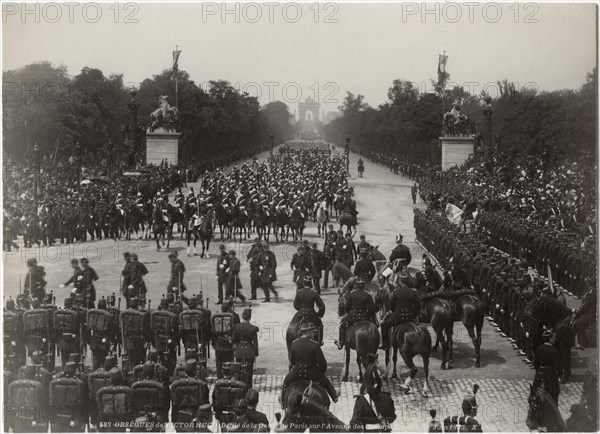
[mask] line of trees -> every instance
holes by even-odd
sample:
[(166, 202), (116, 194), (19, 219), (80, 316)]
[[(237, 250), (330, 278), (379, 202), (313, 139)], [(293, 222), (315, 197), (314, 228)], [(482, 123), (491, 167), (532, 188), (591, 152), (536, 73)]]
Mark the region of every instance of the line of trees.
[[(341, 116), (324, 127), (325, 139), (342, 145), (346, 136), (352, 137), (351, 148), (376, 150), (384, 153), (409, 155), (431, 161), (437, 148), (435, 144), (441, 132), (443, 101), (447, 112), (455, 100), (462, 101), (462, 112), (471, 117), (480, 132), (483, 119), (481, 100), (487, 95), (471, 95), (462, 87), (447, 88), (442, 96), (440, 89), (431, 93), (422, 92), (410, 82), (403, 80), (394, 80), (388, 91), (388, 101), (375, 108), (365, 103), (363, 96), (348, 92), (339, 109)], [(557, 159), (567, 156), (595, 155), (597, 139), (597, 69), (586, 75), (585, 83), (577, 90), (561, 90), (550, 92), (539, 92), (529, 89), (519, 89), (508, 80), (498, 81), (499, 96), (492, 99), (494, 135), (500, 134), (502, 146), (517, 153), (532, 154), (547, 152)]]
[[(78, 143), (82, 153), (105, 153), (110, 139), (116, 152), (125, 152), (124, 144), (129, 115), (130, 88), (124, 83), (122, 74), (106, 75), (98, 69), (85, 67), (77, 76), (69, 76), (67, 68), (46, 62), (37, 62), (18, 69), (3, 72), (3, 146), (4, 156), (19, 160), (28, 158), (27, 153), (36, 142), (44, 155), (55, 155), (59, 158), (69, 158)], [(258, 99), (237, 90), (225, 80), (210, 81), (209, 89), (201, 89), (185, 71), (178, 71), (178, 100), (182, 141), (181, 154), (185, 157), (205, 159), (229, 153), (258, 151), (268, 146), (270, 133), (274, 134), (276, 144), (293, 136), (293, 128), (289, 122), (290, 113), (286, 104), (278, 101), (267, 104), (261, 108)], [(158, 107), (157, 100), (160, 95), (169, 95), (170, 105), (175, 105), (175, 82), (170, 69), (139, 83), (136, 100), (139, 104), (138, 117), (141, 128), (147, 128), (150, 113)]]

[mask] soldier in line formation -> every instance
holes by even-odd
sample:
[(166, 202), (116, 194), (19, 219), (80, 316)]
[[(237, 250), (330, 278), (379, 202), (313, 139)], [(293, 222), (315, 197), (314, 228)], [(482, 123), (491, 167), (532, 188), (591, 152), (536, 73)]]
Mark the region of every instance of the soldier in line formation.
[[(466, 234), (443, 217), (430, 210), (424, 211), (415, 209), (415, 227), (418, 239), (427, 250), (437, 258), (446, 270), (446, 277), (443, 287), (448, 290), (464, 288), (471, 288), (477, 292), (485, 307), (488, 317), (501, 335), (509, 339), (528, 363), (535, 361), (535, 368), (546, 364), (545, 386), (553, 396), (557, 396), (555, 389), (563, 370), (569, 368), (560, 364), (558, 356), (550, 366), (540, 360), (552, 359), (537, 353), (547, 353), (542, 345), (551, 338), (553, 325), (549, 316), (552, 311), (564, 312), (564, 316), (570, 316), (571, 312), (565, 305), (566, 301), (562, 294), (545, 281), (528, 273), (527, 262), (508, 257), (497, 250), (478, 240), (474, 234)], [(580, 326), (580, 342), (589, 339), (584, 328), (589, 327), (589, 323)], [(590, 293), (595, 292), (595, 281), (588, 280), (587, 286)], [(428, 280), (429, 290), (434, 291), (440, 290), (432, 281)], [(423, 263), (426, 269), (434, 267), (429, 260)], [(575, 314), (576, 319), (581, 317)]]

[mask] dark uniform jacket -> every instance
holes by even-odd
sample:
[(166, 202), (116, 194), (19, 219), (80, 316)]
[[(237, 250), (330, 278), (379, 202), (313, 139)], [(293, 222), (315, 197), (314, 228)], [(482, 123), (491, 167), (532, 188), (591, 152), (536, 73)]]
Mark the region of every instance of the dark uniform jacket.
[(69, 279), (67, 282), (65, 282), (64, 286), (68, 286), (71, 282), (78, 293), (79, 291), (80, 276), (82, 276), (82, 271), (79, 267), (75, 269), (74, 268), (73, 274)]
[(45, 288), (46, 282), (44, 279), (46, 273), (43, 266), (37, 266), (37, 265), (30, 268), (26, 276), (24, 284), (24, 289), (30, 293), (32, 297), (37, 298), (41, 300), (45, 295)]
[(167, 287), (167, 292), (171, 292), (175, 288), (179, 291), (180, 282), (183, 282), (185, 270), (185, 266), (181, 260), (177, 259), (176, 261), (171, 264), (171, 278)]
[(408, 247), (402, 244), (398, 244), (392, 251), (389, 258), (389, 262), (392, 263), (397, 259), (404, 260), (403, 262), (406, 266), (411, 262), (411, 255), (410, 251)]
[[(357, 396), (355, 403), (352, 418), (350, 422), (350, 431), (357, 432), (391, 432), (390, 424), (395, 421), (396, 417), (394, 403), (389, 393), (381, 392), (371, 397), (367, 394)], [(371, 402), (372, 401), (379, 416), (375, 412), (372, 407)]]
[(254, 409), (246, 409), (246, 415), (248, 422), (251, 426), (251, 432), (270, 432), (270, 428), (268, 419), (265, 414), (258, 411)]
[(353, 289), (349, 295), (349, 301), (346, 306), (346, 314), (348, 314), (348, 322), (353, 323), (360, 320), (371, 320), (377, 310), (377, 308), (371, 296), (365, 291), (361, 289)]
[(93, 282), (99, 279), (99, 278), (94, 269), (88, 266), (82, 270), (82, 277), (79, 288), (85, 300), (87, 298), (88, 301), (91, 302), (95, 301), (96, 295), (95, 288)]
[(327, 367), (327, 363), (322, 351), (318, 343), (309, 338), (304, 336), (293, 341), (290, 352), (290, 363), (296, 372), (305, 378), (311, 378), (325, 374)]
[(258, 340), (257, 335), (259, 328), (247, 322), (243, 322), (235, 325), (235, 327), (231, 343), (236, 344), (234, 355), (239, 360), (254, 360), (258, 355)]
[(393, 318), (397, 320), (412, 320), (419, 310), (419, 304), (418, 297), (415, 291), (403, 285), (394, 290), (390, 304), (390, 308)]
[(376, 273), (375, 266), (374, 268), (373, 262), (366, 258), (361, 258), (356, 264), (354, 270), (354, 274), (359, 278), (363, 280), (368, 283), (372, 281)]
[(276, 271), (277, 263), (275, 254), (270, 250), (266, 250), (259, 253), (258, 260), (259, 274), (261, 281), (265, 283), (271, 282), (277, 280)]
[[(295, 315), (304, 315), (315, 324), (320, 322), (320, 318), (324, 317), (325, 310), (325, 306), (319, 294), (311, 288), (304, 288), (297, 291), (294, 301), (294, 308), (299, 312)], [(318, 310), (315, 313), (315, 304)]]

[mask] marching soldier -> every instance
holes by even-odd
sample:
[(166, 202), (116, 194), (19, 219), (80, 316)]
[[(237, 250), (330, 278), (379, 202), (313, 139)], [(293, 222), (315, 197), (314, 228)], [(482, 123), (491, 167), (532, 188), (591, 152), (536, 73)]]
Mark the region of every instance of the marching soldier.
[(242, 374), (241, 377), (247, 387), (252, 387), (253, 383), (253, 373), (255, 360), (258, 355), (258, 341), (257, 334), (259, 330), (255, 325), (250, 324), (252, 310), (247, 308), (242, 312), (242, 322), (236, 325), (233, 333), (232, 342), (235, 346), (235, 361), (241, 363)]
[(240, 364), (236, 362), (224, 362), (222, 368), (224, 378), (219, 379), (215, 383), (212, 396), (213, 406), (215, 413), (215, 418), (222, 424), (229, 422), (233, 417), (226, 414), (227, 413), (231, 414), (234, 410), (237, 401), (245, 397), (247, 386), (241, 381), (239, 381), (239, 375), (241, 368)]
[(220, 244), (219, 248), (220, 252), (219, 257), (217, 260), (217, 281), (218, 297), (218, 301), (214, 304), (219, 305), (223, 303), (223, 286), (227, 279), (227, 273), (224, 271), (229, 268), (229, 257), (226, 251), (224, 244)]
[(239, 274), (241, 265), (239, 260), (236, 258), (236, 254), (235, 250), (229, 250), (229, 263), (228, 268), (224, 271), (227, 273), (226, 290), (226, 294), (228, 298), (230, 297), (234, 299), (238, 298), (244, 303), (246, 299), (244, 295), (239, 290), (243, 287), (239, 278)]
[(294, 254), (292, 260), (290, 264), (291, 269), (294, 271), (293, 280), (296, 284), (296, 289), (302, 289), (304, 285), (304, 276), (307, 268), (305, 250), (301, 244), (297, 249), (297, 253)]
[[(100, 388), (97, 393), (96, 398), (98, 409), (99, 419), (98, 430), (101, 432), (107, 432), (124, 431), (123, 426), (132, 421), (134, 414), (134, 405), (135, 396), (133, 390), (129, 387), (125, 385), (121, 371), (117, 368), (110, 369), (110, 385)], [(134, 304), (134, 298), (130, 301)]]
[(222, 366), (224, 362), (229, 362), (233, 361), (233, 353), (232, 338), (235, 325), (240, 323), (239, 315), (232, 311), (233, 304), (233, 300), (227, 300), (221, 305), (222, 313), (216, 314), (211, 318), (212, 324), (212, 342), (216, 356), (216, 362), (217, 378), (223, 378)]
[(54, 408), (57, 413), (56, 418), (52, 420), (52, 432), (84, 432), (89, 417), (86, 404), (88, 397), (87, 386), (81, 379), (76, 377), (77, 363), (73, 362), (67, 362), (64, 366), (63, 372), (64, 376), (55, 379), (51, 381), (49, 389), (50, 403)]
[(81, 343), (83, 327), (83, 321), (78, 312), (72, 310), (73, 303), (73, 299), (69, 297), (64, 299), (64, 309), (54, 310), (53, 319), (54, 331), (58, 349), (60, 352), (62, 367), (64, 368), (68, 360), (71, 353), (75, 353), (79, 351)]
[(246, 258), (247, 262), (250, 262), (250, 268), (251, 272), (250, 276), (251, 286), (251, 300), (256, 300), (256, 293), (257, 289), (262, 283), (259, 274), (260, 274), (259, 265), (259, 257), (261, 253), (262, 249), (262, 244), (260, 238), (256, 238), (254, 243), (248, 253)]
[(73, 275), (65, 283), (60, 285), (61, 290), (62, 289), (71, 284), (73, 284), (73, 293), (80, 293), (81, 291), (79, 287), (81, 279), (83, 278), (83, 274), (81, 269), (79, 267), (79, 263), (78, 259), (74, 258), (71, 261), (71, 265), (73, 269)]
[(418, 191), (417, 183), (415, 182), (413, 186), (411, 188), (411, 195), (413, 203), (414, 204), (416, 204), (416, 202)]
[(26, 351), (23, 339), (23, 310), (15, 305), (15, 301), (10, 297), (6, 304), (3, 314), (3, 338), (5, 358), (5, 368), (16, 374), (18, 367), (26, 364)]
[(84, 307), (88, 309), (93, 309), (95, 305), (94, 303), (96, 298), (96, 291), (93, 282), (99, 280), (99, 278), (94, 269), (89, 266), (89, 262), (87, 258), (82, 258), (80, 262), (82, 266), (82, 277), (79, 289), (81, 292), (84, 302)]
[(147, 316), (140, 308), (137, 298), (131, 298), (130, 303), (130, 307), (120, 313), (120, 327), (123, 338), (123, 350), (124, 348), (123, 363), (125, 371), (131, 371), (133, 367), (138, 364), (143, 363), (146, 350), (146, 339), (148, 335), (149, 323)]
[(178, 296), (183, 298), (184, 302), (186, 300), (182, 294), (186, 291), (186, 287), (183, 281), (185, 271), (185, 267), (182, 261), (178, 259), (178, 256), (176, 252), (171, 252), (168, 256), (171, 263), (171, 278), (167, 286), (167, 293), (173, 293)]
[(324, 254), (318, 249), (318, 245), (315, 243), (313, 243), (312, 247), (309, 251), (308, 267), (310, 272), (314, 289), (319, 294), (321, 293), (320, 280), (322, 276), (322, 272), (324, 263)]
[(126, 302), (126, 308), (129, 308), (129, 303), (130, 299), (133, 295), (131, 290), (134, 288), (130, 288), (131, 284), (132, 268), (131, 255), (129, 252), (125, 252), (123, 256), (125, 263), (124, 267), (121, 273), (123, 278), (122, 283), (122, 292), (125, 298)]
[(258, 257), (259, 267), (259, 276), (265, 296), (264, 302), (270, 302), (270, 293), (272, 292), (277, 299), (278, 294), (273, 285), (273, 281), (277, 280), (276, 270), (277, 266), (276, 256), (270, 249), (268, 243), (263, 243), (263, 248)]
[(270, 432), (270, 428), (269, 423), (267, 416), (263, 413), (256, 410), (259, 400), (259, 393), (255, 388), (250, 388), (246, 393), (245, 399), (247, 403), (246, 417), (250, 426), (248, 431), (255, 432)]
[(38, 266), (36, 258), (30, 258), (26, 261), (28, 269), (28, 272), (25, 278), (24, 289), (25, 294), (31, 294), (31, 297), (37, 299), (41, 303), (43, 302), (46, 295), (45, 289), (46, 283), (44, 278), (46, 274), (43, 266)]

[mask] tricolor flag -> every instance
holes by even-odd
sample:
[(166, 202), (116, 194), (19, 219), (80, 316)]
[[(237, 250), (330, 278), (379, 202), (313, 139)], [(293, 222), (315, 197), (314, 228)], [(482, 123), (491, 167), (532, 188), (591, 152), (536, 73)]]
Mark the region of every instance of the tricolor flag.
[(446, 67), (448, 56), (444, 53), (443, 55), (439, 55), (438, 68), (438, 85), (442, 88), (440, 89), (444, 89), (448, 75), (446, 72)]
[(181, 52), (182, 51), (177, 49), (172, 52), (173, 54), (173, 64), (172, 69), (173, 73), (176, 73), (178, 70), (178, 60)]

